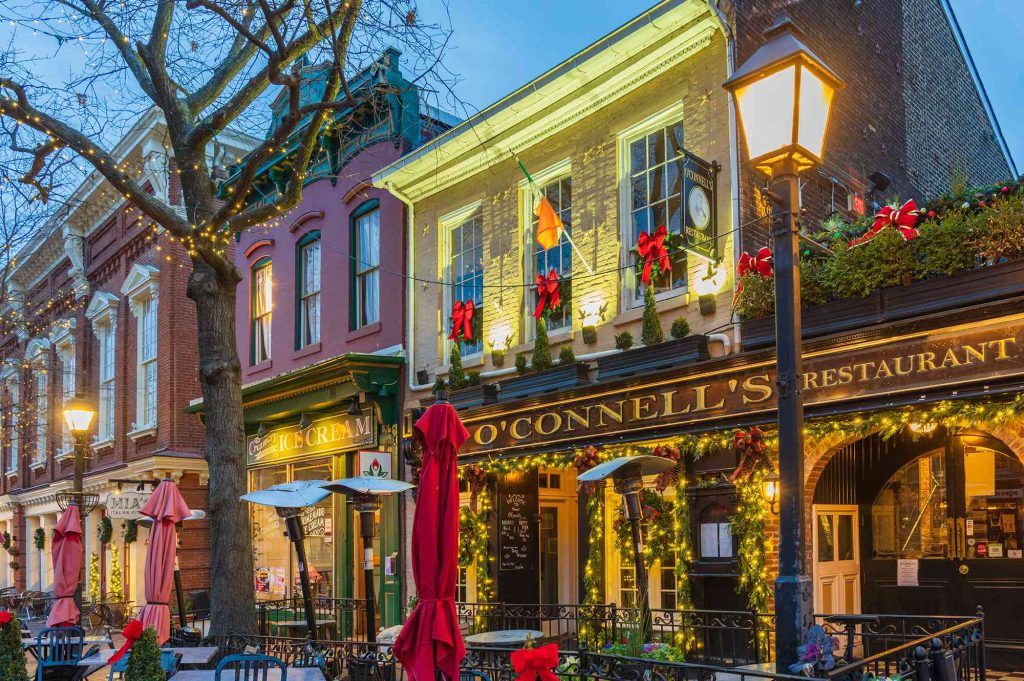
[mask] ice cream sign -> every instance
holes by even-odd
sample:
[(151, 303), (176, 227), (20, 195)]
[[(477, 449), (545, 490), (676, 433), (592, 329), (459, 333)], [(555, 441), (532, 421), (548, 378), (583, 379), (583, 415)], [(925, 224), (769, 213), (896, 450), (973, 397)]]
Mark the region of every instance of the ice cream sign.
[(388, 451), (358, 450), (359, 471), (358, 475), (368, 477), (388, 479), (392, 479), (392, 456)]

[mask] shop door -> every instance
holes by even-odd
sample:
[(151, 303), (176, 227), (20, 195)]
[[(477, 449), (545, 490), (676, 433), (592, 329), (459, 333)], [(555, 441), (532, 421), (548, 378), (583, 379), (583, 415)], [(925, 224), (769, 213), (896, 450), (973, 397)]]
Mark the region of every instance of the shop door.
[(823, 614), (851, 614), (860, 612), (860, 565), (858, 547), (858, 506), (815, 505), (813, 510), (814, 520), (813, 550), (814, 600), (815, 612)]

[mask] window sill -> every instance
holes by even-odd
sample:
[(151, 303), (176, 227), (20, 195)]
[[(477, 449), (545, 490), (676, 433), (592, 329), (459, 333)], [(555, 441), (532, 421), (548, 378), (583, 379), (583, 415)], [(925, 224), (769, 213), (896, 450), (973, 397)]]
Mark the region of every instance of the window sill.
[(67, 461), (73, 460), (74, 456), (74, 448), (66, 450), (62, 449), (55, 452), (55, 460), (59, 463), (63, 463)]
[(18, 476), (18, 472), (15, 468), (14, 470), (7, 470), (4, 474), (6, 478), (10, 479)]
[[(657, 300), (657, 307), (659, 315), (664, 313), (684, 308), (689, 304), (689, 297), (687, 289), (683, 288), (671, 296)], [(612, 319), (612, 325), (619, 327), (639, 321), (642, 319), (644, 307), (642, 303), (637, 306), (625, 310)]]
[(45, 469), (47, 465), (47, 461), (45, 460), (35, 460), (30, 463), (30, 467), (33, 472), (39, 472)]
[(155, 437), (157, 429), (156, 425), (145, 425), (141, 427), (136, 426), (135, 428), (126, 435), (134, 441), (136, 441), (147, 438)]
[[(462, 360), (463, 369), (466, 370), (483, 366), (485, 358), (482, 351), (463, 357)], [(451, 367), (449, 363), (446, 363), (439, 368), (438, 375), (442, 375), (447, 376)]]
[(382, 323), (380, 321), (349, 331), (346, 337), (347, 342), (378, 333), (382, 330)]
[[(570, 326), (547, 332), (550, 345), (566, 342), (572, 342), (575, 338), (575, 329)], [(536, 340), (535, 334), (522, 346), (528, 346), (531, 350)]]
[(97, 453), (108, 450), (112, 450), (114, 446), (115, 441), (113, 437), (102, 440), (97, 440), (93, 442), (92, 446), (92, 450)]
[(293, 360), (304, 358), (322, 352), (322, 342), (317, 342), (302, 347), (294, 351), (291, 356)]
[(265, 360), (256, 364), (250, 365), (249, 372), (252, 374), (261, 372), (272, 368), (272, 357)]

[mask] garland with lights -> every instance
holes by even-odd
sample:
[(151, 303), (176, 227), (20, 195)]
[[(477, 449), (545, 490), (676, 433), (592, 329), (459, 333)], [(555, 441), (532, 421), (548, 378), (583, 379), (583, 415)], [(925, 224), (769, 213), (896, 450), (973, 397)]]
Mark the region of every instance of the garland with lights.
[(604, 618), (603, 613), (599, 612), (599, 607), (604, 601), (602, 585), (602, 579), (604, 567), (604, 520), (605, 506), (604, 485), (602, 484), (587, 495), (586, 504), (588, 535), (588, 549), (583, 578), (583, 602), (580, 611), (580, 622), (579, 637), (581, 644), (590, 649), (596, 649), (599, 644), (603, 642), (603, 631)]
[[(652, 489), (645, 488), (640, 491), (640, 500), (643, 517), (644, 548), (644, 561), (649, 569), (655, 561), (664, 561), (673, 557), (675, 546), (675, 537), (673, 513), (673, 503)], [(623, 560), (633, 561), (632, 537), (630, 525), (621, 506), (613, 523), (614, 545)]]
[[(476, 582), (476, 594), (475, 599), (478, 604), (492, 603), (495, 599), (494, 588), (494, 580), (491, 576), (489, 544), (489, 522), (492, 503), (487, 484), (487, 473), (480, 465), (470, 465), (459, 468), (460, 478), (468, 484), (470, 491), (470, 501), (468, 505), (460, 507), (460, 541), (458, 555), (458, 567), (467, 569), (473, 568)], [(480, 608), (476, 617), (476, 624), (483, 624), (487, 608)]]
[[(766, 570), (766, 555), (770, 549), (766, 531), (768, 508), (761, 489), (766, 473), (764, 469), (758, 469), (735, 482), (738, 500), (736, 513), (731, 517), (732, 532), (738, 541), (738, 553), (737, 558), (739, 577), (737, 592), (746, 596), (748, 610), (757, 613), (767, 613), (771, 602), (772, 592)], [(768, 640), (767, 632), (758, 630), (758, 646), (767, 646)]]
[[(674, 486), (675, 495), (672, 504), (672, 536), (674, 540), (672, 550), (675, 556), (676, 606), (678, 610), (688, 611), (694, 609), (689, 571), (693, 558), (693, 552), (690, 531), (690, 507), (688, 495), (686, 491), (687, 482), (681, 462)], [(685, 653), (694, 649), (697, 644), (695, 629), (685, 626), (677, 632), (674, 644)]]

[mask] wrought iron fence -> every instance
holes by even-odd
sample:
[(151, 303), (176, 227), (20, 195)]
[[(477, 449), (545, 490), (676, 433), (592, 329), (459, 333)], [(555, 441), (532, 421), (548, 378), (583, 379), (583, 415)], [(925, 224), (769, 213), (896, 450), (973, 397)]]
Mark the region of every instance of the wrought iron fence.
[[(318, 638), (354, 641), (366, 639), (365, 624), (365, 600), (349, 598), (315, 597), (313, 603)], [(277, 636), (286, 638), (295, 635), (304, 636), (307, 627), (302, 597), (289, 598), (257, 602), (257, 621), (259, 634), (266, 636)]]

